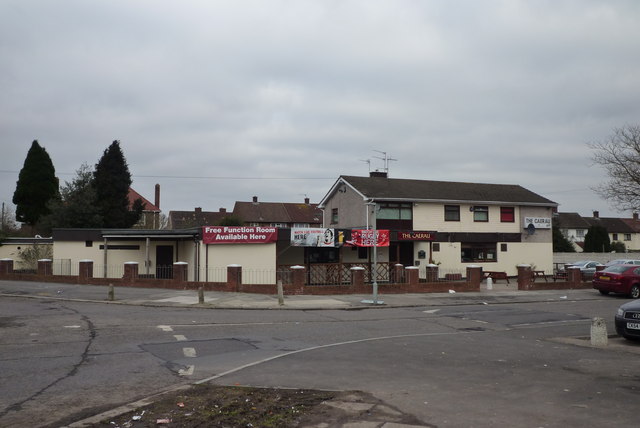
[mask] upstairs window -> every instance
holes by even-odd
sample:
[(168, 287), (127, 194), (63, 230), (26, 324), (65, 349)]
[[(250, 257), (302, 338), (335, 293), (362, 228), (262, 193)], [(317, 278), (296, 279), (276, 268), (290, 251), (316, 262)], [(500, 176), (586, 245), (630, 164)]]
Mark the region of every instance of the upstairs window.
[(447, 221), (460, 221), (460, 206), (456, 205), (445, 205), (444, 208), (444, 220)]
[(515, 222), (515, 211), (514, 207), (501, 207), (500, 210), (500, 221), (503, 222)]
[(376, 216), (377, 219), (390, 220), (412, 220), (412, 203), (399, 203), (383, 202), (379, 204), (379, 209)]
[(474, 206), (473, 208), (473, 212), (474, 222), (488, 222), (489, 220), (488, 206)]
[(333, 208), (331, 214), (331, 224), (337, 224), (338, 222), (338, 208)]

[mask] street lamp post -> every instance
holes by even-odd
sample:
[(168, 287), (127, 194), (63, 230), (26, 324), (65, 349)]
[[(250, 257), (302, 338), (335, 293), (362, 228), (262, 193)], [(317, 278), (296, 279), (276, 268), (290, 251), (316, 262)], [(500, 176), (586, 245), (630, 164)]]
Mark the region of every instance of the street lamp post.
[(373, 252), (371, 274), (372, 278), (372, 282), (373, 294), (371, 300), (363, 300), (362, 303), (372, 304), (376, 305), (380, 304), (384, 304), (384, 301), (378, 300), (377, 266), (377, 245), (378, 239), (376, 215), (377, 213), (377, 203), (373, 202), (368, 202), (366, 206), (373, 206), (372, 215), (372, 222), (371, 220), (372, 228)]

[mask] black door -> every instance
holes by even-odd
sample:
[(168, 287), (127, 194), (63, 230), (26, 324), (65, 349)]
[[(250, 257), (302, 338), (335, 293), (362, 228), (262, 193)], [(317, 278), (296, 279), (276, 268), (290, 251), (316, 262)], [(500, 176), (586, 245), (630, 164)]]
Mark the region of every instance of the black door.
[(173, 246), (162, 245), (156, 247), (156, 278), (165, 279), (171, 279), (173, 276)]

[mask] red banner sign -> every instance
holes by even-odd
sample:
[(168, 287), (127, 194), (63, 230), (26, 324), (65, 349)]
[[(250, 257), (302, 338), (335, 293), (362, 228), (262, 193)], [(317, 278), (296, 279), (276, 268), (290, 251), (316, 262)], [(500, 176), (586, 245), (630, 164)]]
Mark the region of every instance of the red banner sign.
[(398, 240), (405, 241), (435, 241), (437, 232), (431, 231), (398, 231), (397, 236)]
[(259, 226), (255, 227), (239, 226), (203, 226), (203, 244), (224, 244), (247, 243), (271, 243), (277, 241), (277, 228), (273, 227), (263, 227)]
[(361, 229), (351, 230), (351, 241), (347, 241), (347, 243), (355, 246), (366, 247), (371, 247), (375, 246), (380, 247), (384, 247), (389, 246), (390, 238), (389, 230), (381, 230)]

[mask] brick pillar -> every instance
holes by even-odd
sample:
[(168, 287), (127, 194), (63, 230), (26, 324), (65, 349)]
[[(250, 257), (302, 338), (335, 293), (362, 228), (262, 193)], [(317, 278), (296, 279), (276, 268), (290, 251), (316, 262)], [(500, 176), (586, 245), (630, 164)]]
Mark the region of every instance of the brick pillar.
[(305, 278), (306, 276), (306, 270), (304, 266), (297, 265), (291, 267), (292, 273), (292, 279), (293, 289), (298, 293), (302, 293), (306, 282)]
[(78, 280), (81, 282), (86, 282), (93, 278), (93, 260), (79, 260), (79, 273)]
[(582, 281), (582, 274), (579, 267), (575, 266), (568, 266), (567, 271), (567, 280), (571, 285), (569, 286), (573, 287), (574, 286), (578, 288)]
[(532, 288), (533, 278), (533, 274), (531, 265), (525, 264), (517, 265), (517, 276), (518, 290), (529, 290)]
[(131, 261), (129, 262), (125, 262), (124, 267), (124, 272), (123, 279), (127, 280), (128, 281), (133, 282), (138, 279), (139, 267), (139, 266), (138, 262), (135, 262)]
[(439, 269), (438, 265), (434, 264), (429, 264), (427, 265), (426, 266), (426, 282), (437, 282), (438, 280), (439, 273)]
[(405, 268), (406, 280), (406, 282), (411, 286), (415, 286), (419, 284), (419, 268), (416, 266), (409, 266)]
[(237, 264), (227, 265), (227, 287), (229, 291), (239, 291), (242, 283), (242, 266)]
[(467, 283), (470, 287), (475, 289), (480, 290), (480, 285), (482, 281), (483, 274), (482, 273), (482, 267), (474, 265), (469, 265), (466, 270)]
[(392, 271), (393, 277), (392, 282), (398, 284), (402, 283), (406, 281), (406, 278), (404, 278), (404, 266), (401, 264), (395, 264)]
[(173, 280), (177, 282), (186, 282), (188, 278), (188, 263), (186, 262), (175, 262), (173, 265)]
[(14, 270), (14, 262), (12, 259), (8, 258), (2, 258), (4, 259), (0, 259), (0, 275), (4, 275), (13, 274)]
[(363, 287), (364, 285), (364, 267), (359, 267), (358, 266), (350, 268), (351, 274), (351, 286), (354, 287)]
[(50, 259), (42, 259), (38, 260), (38, 275), (44, 276), (48, 276), (52, 275), (52, 260)]

